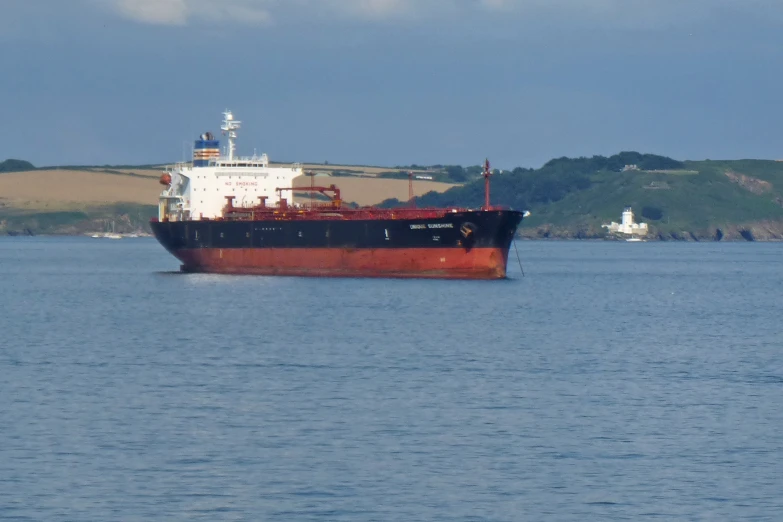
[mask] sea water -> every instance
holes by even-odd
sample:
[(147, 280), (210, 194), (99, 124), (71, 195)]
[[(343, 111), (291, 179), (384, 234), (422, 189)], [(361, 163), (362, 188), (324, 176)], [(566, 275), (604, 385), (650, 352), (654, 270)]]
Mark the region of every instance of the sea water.
[(178, 263), (152, 239), (10, 238), (0, 240), (0, 519), (61, 521), (234, 520), (782, 520), (783, 508), (783, 244), (709, 244), (583, 242), (519, 242), (524, 278), (512, 249), (509, 279), (495, 282), (284, 278), (178, 274)]

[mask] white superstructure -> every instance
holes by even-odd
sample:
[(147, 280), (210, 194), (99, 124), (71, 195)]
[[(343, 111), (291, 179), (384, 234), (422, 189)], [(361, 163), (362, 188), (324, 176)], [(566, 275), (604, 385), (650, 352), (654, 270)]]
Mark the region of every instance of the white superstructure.
[(264, 199), (268, 205), (276, 205), (281, 194), (275, 189), (293, 187), (293, 179), (304, 173), (300, 164), (282, 167), (270, 167), (267, 154), (240, 157), (235, 155), (235, 141), (241, 122), (234, 120), (233, 114), (228, 110), (223, 113), (224, 118), (221, 129), (228, 139), (227, 151), (222, 156), (219, 152), (219, 142), (213, 139), (211, 133), (205, 133), (195, 143), (193, 161), (189, 163), (178, 163), (161, 177), (161, 183), (168, 185), (160, 195), (159, 220), (168, 219), (172, 221), (210, 219), (220, 217), (230, 195), (234, 197), (233, 203), (234, 207), (246, 207), (258, 205)]
[(648, 232), (648, 227), (647, 223), (635, 223), (632, 208), (626, 206), (622, 214), (622, 223), (610, 222), (612, 223), (602, 225), (602, 227), (607, 228), (610, 232), (638, 236), (645, 236)]

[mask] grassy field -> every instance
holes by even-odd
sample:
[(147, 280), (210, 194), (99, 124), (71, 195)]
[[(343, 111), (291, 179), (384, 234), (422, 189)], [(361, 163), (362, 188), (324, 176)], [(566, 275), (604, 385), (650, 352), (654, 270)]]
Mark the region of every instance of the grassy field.
[[(162, 170), (112, 167), (64, 167), (56, 169), (40, 169), (0, 174), (0, 233), (22, 233), (28, 230), (35, 233), (82, 234), (105, 231), (110, 226), (115, 226), (118, 233), (148, 232), (148, 220), (157, 213), (157, 199), (163, 187), (157, 182)], [(329, 166), (337, 170), (362, 172), (365, 177), (355, 177), (320, 175), (315, 176), (315, 183), (320, 186), (336, 185), (340, 188), (343, 200), (361, 205), (371, 205), (392, 197), (407, 201), (409, 181), (405, 180), (372, 177), (379, 172), (390, 169), (342, 166)], [(455, 185), (418, 180), (414, 182), (414, 192), (418, 196), (430, 191), (444, 192)], [(311, 176), (300, 176), (294, 180), (294, 186), (310, 186)], [(310, 196), (297, 196), (296, 202), (307, 202)], [(315, 173), (322, 170), (314, 168)]]
[(85, 206), (120, 203), (155, 204), (162, 187), (157, 183), (158, 172), (135, 176), (88, 170), (41, 170), (1, 174), (0, 179), (0, 205), (27, 210), (71, 210)]
[[(394, 167), (362, 166), (338, 165), (308, 164), (302, 164), (304, 171), (312, 171), (318, 173), (332, 173), (337, 171), (348, 172), (352, 174), (367, 176), (376, 176), (381, 173), (402, 170)], [(432, 172), (422, 169), (415, 170), (405, 169), (414, 173), (414, 175), (431, 175)]]
[[(540, 169), (501, 174), (493, 178), (492, 203), (532, 211), (532, 215), (523, 222), (522, 229), (535, 236), (542, 230), (556, 230), (554, 237), (600, 237), (606, 234), (600, 224), (619, 220), (623, 207), (633, 206), (638, 221), (645, 221), (661, 237), (682, 237), (685, 231), (693, 237), (706, 238), (720, 230), (736, 232), (750, 228), (768, 238), (783, 238), (783, 162), (756, 160), (680, 162), (675, 168), (623, 171), (601, 167), (603, 159), (561, 159), (547, 163)], [(113, 216), (131, 230), (154, 213), (161, 187), (157, 180), (161, 171), (153, 167), (108, 166), (104, 167), (69, 167), (0, 173), (0, 231), (30, 227), (39, 230), (52, 230), (57, 222), (73, 224), (72, 230), (80, 230), (80, 220), (86, 220), (99, 227)], [(303, 167), (317, 173), (313, 182), (318, 186), (338, 185), (344, 201), (370, 206), (392, 198), (403, 202), (408, 200), (408, 180), (374, 177), (395, 168), (310, 164)], [(480, 180), (460, 186), (426, 180), (414, 180), (415, 196), (427, 194), (418, 203), (424, 206), (480, 206), (483, 200), (483, 184)], [(294, 186), (307, 187), (312, 183), (307, 175), (294, 179)], [(294, 200), (305, 203), (310, 197), (300, 192)], [(328, 171), (343, 171), (338, 175), (329, 175)], [(617, 162), (614, 157), (603, 160)]]
[[(0, 175), (0, 207), (20, 209), (30, 211), (77, 211), (86, 207), (124, 203), (155, 205), (162, 188), (158, 181), (161, 171), (154, 170), (97, 168), (77, 170), (65, 168), (59, 169), (6, 173)], [(406, 201), (408, 194), (408, 180), (317, 175), (315, 179), (316, 184), (328, 186), (334, 184), (341, 188), (343, 200), (363, 205), (371, 205), (392, 197)], [(414, 184), (415, 195), (421, 195), (430, 191), (443, 192), (455, 185), (430, 181), (416, 180)], [(309, 176), (302, 176), (294, 180), (294, 186), (310, 186), (311, 180)], [(355, 169), (348, 166), (333, 166), (342, 169)]]
[[(403, 201), (408, 199), (409, 184), (407, 180), (383, 178), (365, 178), (322, 176), (315, 176), (314, 182), (318, 186), (328, 186), (334, 183), (341, 191), (341, 196), (345, 202), (352, 202), (362, 205), (372, 205), (389, 198), (396, 198)], [(428, 192), (443, 192), (455, 186), (451, 184), (422, 180), (413, 180), (414, 195), (420, 196)], [(311, 180), (309, 176), (300, 176), (294, 180), (294, 187), (310, 187)], [(306, 196), (296, 200), (307, 200)]]

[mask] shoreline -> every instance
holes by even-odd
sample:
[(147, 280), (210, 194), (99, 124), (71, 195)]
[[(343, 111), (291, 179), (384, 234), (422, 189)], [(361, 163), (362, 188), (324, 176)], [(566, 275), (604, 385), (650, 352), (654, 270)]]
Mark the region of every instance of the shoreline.
[[(652, 237), (633, 242), (646, 243), (783, 243), (783, 238), (761, 238), (757, 239), (733, 238), (710, 239), (704, 238), (694, 239), (676, 238), (667, 238)], [(21, 231), (11, 231), (0, 234), (0, 238), (77, 238), (100, 239), (113, 239), (99, 231), (88, 233), (25, 233)], [(523, 242), (606, 242), (621, 243), (630, 242), (625, 238), (567, 237), (534, 237), (517, 235), (514, 241)], [(121, 233), (115, 234), (122, 239), (155, 238), (151, 233), (143, 232), (139, 233)]]

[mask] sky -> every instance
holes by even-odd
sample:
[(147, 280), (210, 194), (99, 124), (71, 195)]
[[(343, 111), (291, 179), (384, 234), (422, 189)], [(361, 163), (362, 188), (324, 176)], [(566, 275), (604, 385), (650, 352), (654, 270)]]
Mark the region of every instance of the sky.
[(131, 164), (170, 162), (189, 156), (193, 140), (206, 130), (218, 134), (222, 111), (229, 108), (243, 124), (236, 144), (240, 154), (267, 152), (272, 160), (383, 165), (478, 164), (487, 156), (497, 168), (537, 167), (554, 157), (608, 155), (629, 149), (684, 159), (783, 158), (783, 0), (0, 0), (0, 158), (26, 159), (36, 165)]

